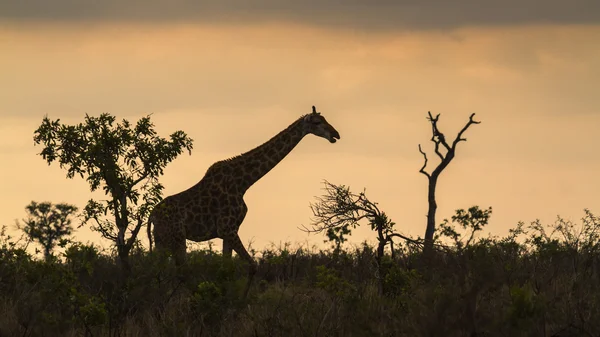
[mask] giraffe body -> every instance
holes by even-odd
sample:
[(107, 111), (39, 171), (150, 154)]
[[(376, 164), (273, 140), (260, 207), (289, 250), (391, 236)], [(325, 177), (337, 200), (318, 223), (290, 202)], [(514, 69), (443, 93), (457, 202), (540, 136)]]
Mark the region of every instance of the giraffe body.
[(303, 116), (265, 143), (247, 152), (232, 158), (214, 163), (197, 184), (180, 193), (167, 197), (157, 204), (150, 214), (148, 226), (148, 235), (152, 251), (151, 223), (154, 225), (154, 238), (157, 250), (164, 250), (173, 254), (177, 264), (184, 263), (186, 250), (186, 239), (198, 242), (219, 238), (223, 240), (223, 255), (230, 256), (233, 249), (242, 258), (250, 263), (250, 273), (255, 272), (256, 264), (239, 239), (238, 230), (246, 215), (248, 209), (243, 198), (245, 193), (252, 185), (266, 174), (291, 152), (306, 134), (313, 134), (326, 139), (333, 143), (340, 138), (339, 134), (313, 106), (313, 112)]

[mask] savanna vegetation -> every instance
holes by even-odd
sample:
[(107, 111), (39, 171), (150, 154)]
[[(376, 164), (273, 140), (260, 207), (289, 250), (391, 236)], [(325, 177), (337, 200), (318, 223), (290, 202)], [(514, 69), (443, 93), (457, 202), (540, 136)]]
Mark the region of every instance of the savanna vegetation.
[[(162, 197), (159, 179), (164, 167), (185, 150), (192, 151), (192, 140), (179, 130), (166, 139), (157, 136), (149, 117), (143, 118), (135, 126), (106, 114), (99, 117), (87, 117), (82, 124), (71, 126), (45, 118), (33, 139), (44, 148), (40, 154), (49, 164), (56, 161), (67, 170), (67, 178), (78, 176), (87, 180), (91, 190), (104, 189), (107, 200), (90, 200), (80, 214), (75, 206), (64, 203), (32, 202), (25, 207), (26, 218), (19, 222), (20, 235), (10, 236), (5, 225), (0, 234), (0, 336), (600, 336), (600, 218), (587, 209), (576, 223), (558, 216), (554, 223), (517, 223), (506, 237), (481, 235), (492, 215), (492, 208), (475, 206), (457, 210), (450, 218), (434, 223), (430, 212), (426, 229), (430, 238), (404, 236), (399, 227), (365, 192), (355, 193), (347, 186), (325, 182), (324, 193), (311, 204), (314, 216), (305, 231), (321, 233), (331, 248), (324, 249), (291, 243), (251, 251), (259, 265), (248, 297), (242, 296), (247, 280), (247, 265), (236, 257), (228, 260), (210, 246), (188, 250), (187, 263), (178, 269), (168, 257), (148, 253), (138, 236), (150, 209)], [(438, 116), (431, 116), (434, 150), (446, 167), (455, 154), (441, 153), (440, 148), (453, 151), (474, 117), (449, 145), (437, 127)], [(111, 250), (78, 241), (73, 226), (90, 226), (113, 243)], [(377, 244), (351, 245), (347, 242), (356, 226), (370, 226)], [(420, 171), (430, 179), (430, 195), (435, 203), (435, 185), (431, 191), (431, 177), (440, 173), (424, 174), (425, 164)]]

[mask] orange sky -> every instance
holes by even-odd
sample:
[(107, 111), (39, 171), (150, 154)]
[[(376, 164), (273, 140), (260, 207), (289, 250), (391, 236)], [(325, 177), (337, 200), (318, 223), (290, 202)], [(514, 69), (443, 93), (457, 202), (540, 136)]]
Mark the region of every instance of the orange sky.
[[(322, 179), (366, 191), (397, 224), (401, 232), (423, 236), (425, 228), (427, 180), (418, 172), (423, 160), (416, 147), (420, 142), (431, 154), (430, 126), (426, 119), (427, 111), (441, 114), (440, 129), (453, 138), (473, 111), (482, 123), (471, 127), (465, 135), (469, 141), (459, 144), (456, 158), (443, 173), (438, 187), (438, 222), (452, 215), (454, 209), (477, 205), (495, 208), (488, 231), (501, 235), (520, 220), (552, 222), (558, 214), (577, 221), (586, 207), (599, 214), (598, 198), (600, 162), (595, 134), (600, 123), (600, 25), (527, 24), (484, 27), (475, 25), (443, 30), (362, 30), (285, 22), (228, 24), (140, 23), (31, 23), (0, 22), (0, 156), (1, 224), (11, 225), (25, 216), (24, 208), (31, 200), (73, 203), (81, 208), (91, 195), (82, 179), (66, 180), (64, 171), (54, 165), (48, 167), (33, 144), (32, 135), (45, 114), (73, 124), (82, 120), (85, 113), (96, 115), (104, 111), (133, 121), (149, 112), (163, 137), (180, 128), (195, 140), (192, 156), (183, 155), (168, 166), (162, 179), (166, 195), (177, 193), (197, 183), (211, 163), (246, 151), (269, 139), (315, 105), (341, 134), (341, 140), (335, 144), (309, 136), (276, 168), (251, 188), (245, 198), (250, 210), (239, 232), (244, 242), (259, 248), (282, 241), (321, 243), (324, 237), (304, 234), (297, 227), (308, 224), (311, 214), (308, 204), (321, 193)], [(83, 229), (75, 234), (80, 241), (98, 241), (99, 235)], [(355, 243), (374, 236), (365, 226), (352, 237)]]

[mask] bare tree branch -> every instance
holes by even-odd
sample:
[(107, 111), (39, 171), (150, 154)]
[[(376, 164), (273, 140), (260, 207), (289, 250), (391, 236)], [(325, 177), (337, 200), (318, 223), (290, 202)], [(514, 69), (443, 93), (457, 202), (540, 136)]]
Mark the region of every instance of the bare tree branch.
[(132, 188), (140, 182), (149, 176), (149, 172), (146, 172), (139, 177), (139, 178), (132, 182), (130, 188)]
[(137, 237), (137, 235), (141, 228), (144, 223), (142, 218), (140, 217), (138, 217), (136, 226), (135, 227), (131, 232), (131, 234), (127, 241), (127, 245), (130, 246), (132, 246), (135, 241)]
[(366, 191), (357, 194), (350, 192), (350, 188), (342, 185), (338, 186), (325, 181), (325, 195), (316, 198), (318, 202), (310, 204), (313, 212), (312, 229), (303, 226), (305, 232), (312, 233), (319, 233), (325, 231), (329, 242), (333, 242), (335, 251), (340, 250), (341, 244), (347, 241), (346, 237), (359, 225), (361, 220), (367, 219), (371, 229), (377, 233), (378, 243), (375, 258), (377, 265), (377, 272), (379, 276), (379, 290), (383, 293), (385, 285), (383, 281), (386, 271), (382, 267), (382, 260), (385, 254), (385, 247), (389, 244), (393, 256), (394, 252), (394, 238), (399, 237), (413, 243), (418, 243), (418, 241), (395, 232), (395, 224), (384, 212), (380, 210), (376, 203), (369, 200), (366, 195)]
[(403, 235), (398, 233), (388, 234), (389, 239), (391, 240), (392, 237), (398, 237), (408, 242), (419, 245), (423, 245), (424, 243), (423, 241), (419, 241), (409, 237)]
[(432, 125), (432, 139), (431, 139), (436, 145), (435, 150), (438, 155), (441, 159), (444, 159), (442, 154), (439, 151), (439, 144), (442, 144), (449, 152), (450, 148), (450, 147), (446, 141), (445, 138), (444, 134), (441, 132), (437, 126), (437, 123), (439, 119), (440, 114), (437, 114), (435, 118), (432, 115), (430, 111), (428, 113), (429, 117), (428, 118)]
[(434, 149), (434, 151), (442, 161), (446, 158), (444, 156), (439, 150), (439, 142), (434, 140), (433, 136), (432, 138), (432, 140), (435, 144)]
[(99, 232), (100, 232), (102, 236), (110, 240), (115, 241), (117, 240), (117, 236), (111, 233), (110, 229), (113, 227), (109, 226), (108, 225), (108, 229), (100, 222), (98, 218), (95, 217), (94, 219), (98, 226), (97, 228)]
[(430, 174), (429, 173), (425, 171), (426, 165), (427, 167), (428, 159), (426, 154), (422, 149), (420, 143), (418, 147), (420, 153), (423, 154), (424, 158), (424, 163), (422, 167), (419, 171), (419, 172), (423, 174), (429, 178), (430, 178)]
[(462, 138), (462, 134), (473, 124), (479, 124), (482, 122), (473, 120), (473, 118), (475, 115), (475, 113), (472, 113), (469, 118), (469, 121), (458, 134), (454, 142), (453, 141), (452, 149), (455, 150), (457, 144), (461, 141), (465, 141), (467, 140), (466, 138)]
[[(371, 225), (373, 230), (377, 231), (379, 241), (383, 241), (383, 245), (389, 242), (393, 244), (393, 238), (397, 237), (409, 242), (422, 245), (423, 243), (393, 231), (393, 224), (379, 208), (376, 202), (369, 201), (364, 191), (358, 194), (350, 192), (349, 189), (343, 186), (337, 186), (325, 181), (325, 194), (320, 197), (316, 197), (317, 201), (315, 203), (311, 203), (310, 207), (313, 213), (312, 224), (312, 229), (302, 224), (298, 228), (303, 231), (309, 233), (319, 233), (346, 226), (350, 226), (355, 227), (362, 219), (367, 219)], [(423, 174), (429, 174), (423, 170)]]

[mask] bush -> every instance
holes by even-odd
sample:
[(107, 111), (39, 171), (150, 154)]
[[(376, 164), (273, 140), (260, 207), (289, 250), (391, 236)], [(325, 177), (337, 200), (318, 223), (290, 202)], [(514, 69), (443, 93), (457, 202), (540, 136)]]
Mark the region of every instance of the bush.
[[(585, 222), (580, 226), (559, 221), (550, 226), (542, 226), (538, 221), (527, 226), (520, 224), (508, 237), (460, 240), (460, 233), (454, 229), (458, 245), (444, 247), (427, 261), (418, 250), (398, 248), (394, 257), (387, 253), (377, 267), (377, 249), (365, 243), (346, 250), (335, 249), (327, 251), (287, 244), (258, 252), (259, 268), (248, 299), (241, 296), (247, 280), (247, 266), (240, 258), (226, 259), (212, 251), (200, 250), (188, 253), (188, 263), (178, 270), (169, 260), (140, 252), (131, 256), (132, 271), (128, 279), (122, 280), (116, 258), (92, 246), (74, 242), (65, 250), (64, 259), (36, 260), (4, 235), (0, 235), (0, 308), (4, 313), (0, 318), (0, 336), (77, 335), (163, 336), (169, 335), (222, 336), (371, 336), (453, 336), (474, 335), (497, 336), (571, 336), (600, 335), (600, 255), (594, 215), (586, 213)], [(379, 292), (380, 276), (385, 290)]]

